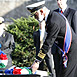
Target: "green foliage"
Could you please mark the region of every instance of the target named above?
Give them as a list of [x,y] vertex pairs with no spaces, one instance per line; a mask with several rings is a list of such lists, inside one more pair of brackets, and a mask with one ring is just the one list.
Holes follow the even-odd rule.
[[17,20],[13,19],[14,23],[8,26],[7,29],[8,32],[14,35],[15,45],[15,50],[16,51],[12,52],[13,65],[19,66],[23,66],[30,67],[33,62],[35,58],[35,53],[36,55],[35,51],[36,52],[35,50],[33,38],[33,32],[37,30],[38,30],[38,24],[39,24],[37,20],[35,18],[31,17],[26,18],[22,17],[17,19],[15,19]]

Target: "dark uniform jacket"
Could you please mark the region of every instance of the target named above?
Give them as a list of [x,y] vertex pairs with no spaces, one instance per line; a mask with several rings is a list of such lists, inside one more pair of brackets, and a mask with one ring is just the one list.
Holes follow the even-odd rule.
[[0,37],[1,50],[2,51],[6,54],[8,59],[8,63],[6,67],[4,68],[0,68],[0,70],[4,70],[7,69],[12,66],[11,51],[12,52],[14,50],[15,46],[13,35],[7,32],[4,32]]
[[40,48],[40,31],[38,31],[40,30],[36,31],[33,33],[34,43],[34,44],[36,48],[36,56],[39,52]]
[[[42,53],[45,54],[47,53],[50,47],[52,47],[52,46],[56,40],[60,43],[57,45],[61,48],[63,48],[64,39],[66,28],[66,21],[61,15],[56,12],[50,12],[50,14],[48,16],[46,24],[47,29],[47,33],[48,33],[47,37],[42,47]],[[70,49],[67,55],[68,57],[68,67],[66,68],[65,69],[62,65],[62,70],[57,70],[62,72],[61,73],[59,76],[56,77],[77,77],[76,70],[77,72],[77,46],[76,48],[77,44],[77,37],[73,30],[71,28],[72,34],[72,41]],[[41,60],[41,58],[39,56],[38,54],[37,59]]]

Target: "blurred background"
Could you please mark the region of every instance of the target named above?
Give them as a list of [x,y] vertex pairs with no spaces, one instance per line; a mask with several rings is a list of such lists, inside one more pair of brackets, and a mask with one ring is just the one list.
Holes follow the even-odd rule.
[[[27,11],[26,6],[32,3],[40,1],[44,1],[42,0],[0,0],[0,16],[1,16],[5,18],[5,22],[7,23],[9,23],[7,22],[12,23],[11,17],[15,19],[19,18],[23,16],[23,17],[27,17],[30,13]],[[50,9],[53,10],[57,8],[58,6],[57,7],[57,2],[56,1],[58,0],[44,0],[46,1],[45,5]],[[77,9],[77,0],[68,0],[68,6],[70,6],[72,8]]]

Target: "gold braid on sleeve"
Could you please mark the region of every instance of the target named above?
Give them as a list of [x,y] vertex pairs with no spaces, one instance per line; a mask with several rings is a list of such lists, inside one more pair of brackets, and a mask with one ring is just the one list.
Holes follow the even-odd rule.
[[38,57],[40,57],[41,59],[45,59],[43,58],[47,55],[43,53],[41,49],[39,53],[38,52]]

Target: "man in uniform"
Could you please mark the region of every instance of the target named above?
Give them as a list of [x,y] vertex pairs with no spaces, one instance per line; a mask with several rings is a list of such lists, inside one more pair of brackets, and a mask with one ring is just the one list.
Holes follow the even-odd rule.
[[11,52],[14,50],[15,46],[15,44],[14,40],[13,35],[9,33],[4,30],[6,26],[4,23],[4,18],[2,17],[0,17],[0,71],[4,70],[3,71],[6,69],[7,69],[12,66]]
[[[39,21],[39,30],[34,32],[33,35],[34,40],[34,44],[36,48],[36,57],[37,55],[38,54],[40,49],[41,49],[42,46],[44,41],[45,41],[47,34],[45,28],[45,22],[40,23]],[[53,59],[53,55],[51,53],[51,47],[46,55],[45,60],[45,61],[47,65],[49,71],[53,77],[55,77],[54,63]],[[31,5],[26,6],[28,7],[26,8],[32,13],[34,12],[34,10],[38,9],[36,8],[35,8],[31,10],[31,8],[28,8],[29,7],[33,7],[31,6],[35,7],[33,6],[39,6],[40,8],[40,3],[43,7],[45,2],[46,1],[40,1],[42,2],[35,3]],[[39,68],[39,70],[43,70],[43,68],[44,60],[40,63]]]
[[60,49],[61,53],[62,63],[61,61],[62,66],[59,68],[63,68],[58,70],[60,72],[62,72],[58,74],[57,77],[77,77],[76,70],[77,72],[77,51],[76,53],[77,47],[76,48],[77,42],[77,37],[72,28],[70,27],[68,22],[66,18],[63,14],[52,11],[48,11],[50,10],[45,7],[37,8],[37,6],[35,6],[37,9],[36,13],[35,11],[36,19],[42,23],[42,21],[45,21],[46,23],[46,28],[47,36],[44,43],[43,44],[43,45],[38,54],[35,61],[34,62],[31,67],[32,67],[33,74],[38,68],[39,67],[39,63],[43,60],[46,55],[46,54],[48,51],[57,40],[58,42],[58,44],[54,44]]

